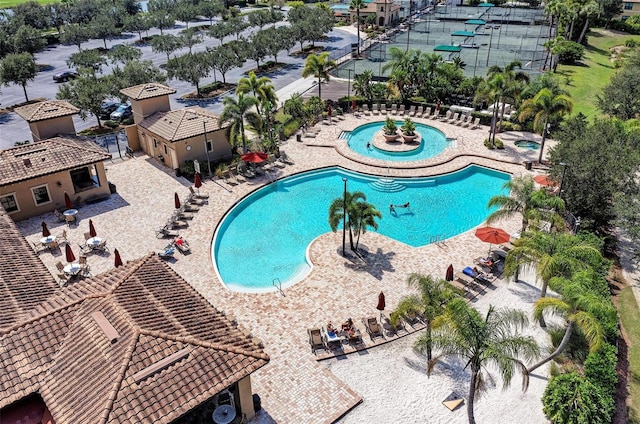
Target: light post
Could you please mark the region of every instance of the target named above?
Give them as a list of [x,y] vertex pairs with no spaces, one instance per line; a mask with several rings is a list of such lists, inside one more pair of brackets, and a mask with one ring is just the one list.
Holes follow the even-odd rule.
[[347,107],[350,108],[351,108],[350,99],[350,88],[351,74],[353,71],[352,69],[348,69],[348,88],[347,103]]
[[343,206],[343,227],[342,246],[342,250],[343,256],[346,256],[346,212],[347,190],[347,178],[342,178],[342,179],[344,183]]
[[[486,67],[490,66],[489,65],[490,52],[492,43],[493,27],[494,26],[490,26],[491,31],[490,35],[490,39],[488,47],[487,57],[486,62]],[[486,25],[485,28],[486,30]]]
[[207,163],[208,175],[210,179],[211,177],[211,166],[209,158],[208,140],[207,139],[206,120],[203,120],[204,138],[204,147],[207,159]]
[[559,187],[559,192],[558,194],[561,199],[562,199],[562,190],[565,176],[567,164],[563,162],[560,162],[559,165],[563,167]]

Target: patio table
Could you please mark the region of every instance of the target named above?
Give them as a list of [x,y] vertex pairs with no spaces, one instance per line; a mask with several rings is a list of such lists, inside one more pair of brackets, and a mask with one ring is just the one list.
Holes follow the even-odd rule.
[[96,248],[102,241],[102,239],[101,238],[96,236],[97,237],[93,237],[86,240],[86,245],[92,249]]
[[212,417],[214,423],[219,424],[230,424],[236,417],[236,411],[234,406],[228,405],[224,404],[226,405],[221,405],[214,410]]
[[73,276],[77,276],[80,272],[82,270],[82,266],[79,263],[75,262],[73,263],[67,264],[63,269],[64,273],[67,275]]
[[41,238],[40,241],[42,245],[47,246],[53,242],[56,241],[56,236],[54,235],[49,235],[51,236]]

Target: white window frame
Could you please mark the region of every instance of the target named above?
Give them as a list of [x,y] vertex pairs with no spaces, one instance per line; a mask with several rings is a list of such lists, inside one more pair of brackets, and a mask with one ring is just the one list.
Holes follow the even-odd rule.
[[[36,186],[31,187],[30,189],[34,203],[35,206],[38,207],[52,203],[51,193],[48,187],[48,183],[44,184],[43,184]],[[42,187],[46,188],[48,196],[49,196],[49,201],[38,203],[34,191],[36,189],[42,188]]]
[[[16,193],[17,192],[10,192],[12,193],[8,193],[1,195],[0,194],[0,199],[3,198],[12,196],[17,208],[18,209],[11,211],[5,211],[9,214],[11,214],[16,213],[21,211],[20,205],[17,198]],[[0,206],[1,207],[2,207],[1,203]]]

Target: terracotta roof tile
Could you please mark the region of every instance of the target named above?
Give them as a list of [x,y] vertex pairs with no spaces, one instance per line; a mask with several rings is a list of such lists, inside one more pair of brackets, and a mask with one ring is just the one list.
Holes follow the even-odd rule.
[[111,155],[92,142],[70,137],[57,137],[37,142],[15,147],[0,151],[0,186],[10,184],[29,179],[111,159]]
[[147,83],[130,87],[120,90],[120,92],[133,100],[140,100],[152,98],[176,93],[176,90],[164,85],[157,83]]
[[139,126],[146,129],[151,132],[166,140],[174,142],[204,134],[205,121],[207,132],[218,130],[221,128],[218,123],[218,116],[198,106],[172,111],[164,112],[156,112],[142,121]]
[[62,100],[48,100],[36,103],[35,103],[20,107],[15,109],[15,112],[29,123],[44,120],[71,115],[78,114],[80,110],[69,102]]

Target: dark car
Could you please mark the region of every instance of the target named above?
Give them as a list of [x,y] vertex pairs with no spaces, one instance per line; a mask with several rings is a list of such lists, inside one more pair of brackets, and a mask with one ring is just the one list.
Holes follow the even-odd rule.
[[56,82],[65,82],[74,79],[78,76],[78,73],[72,70],[67,70],[69,71],[65,71],[55,74],[52,79]]
[[119,122],[132,116],[132,110],[131,105],[123,104],[121,104],[115,111],[111,113],[110,118],[111,120]]
[[110,117],[111,113],[115,111],[121,104],[122,103],[116,102],[108,101],[101,104],[100,119],[110,119]]

